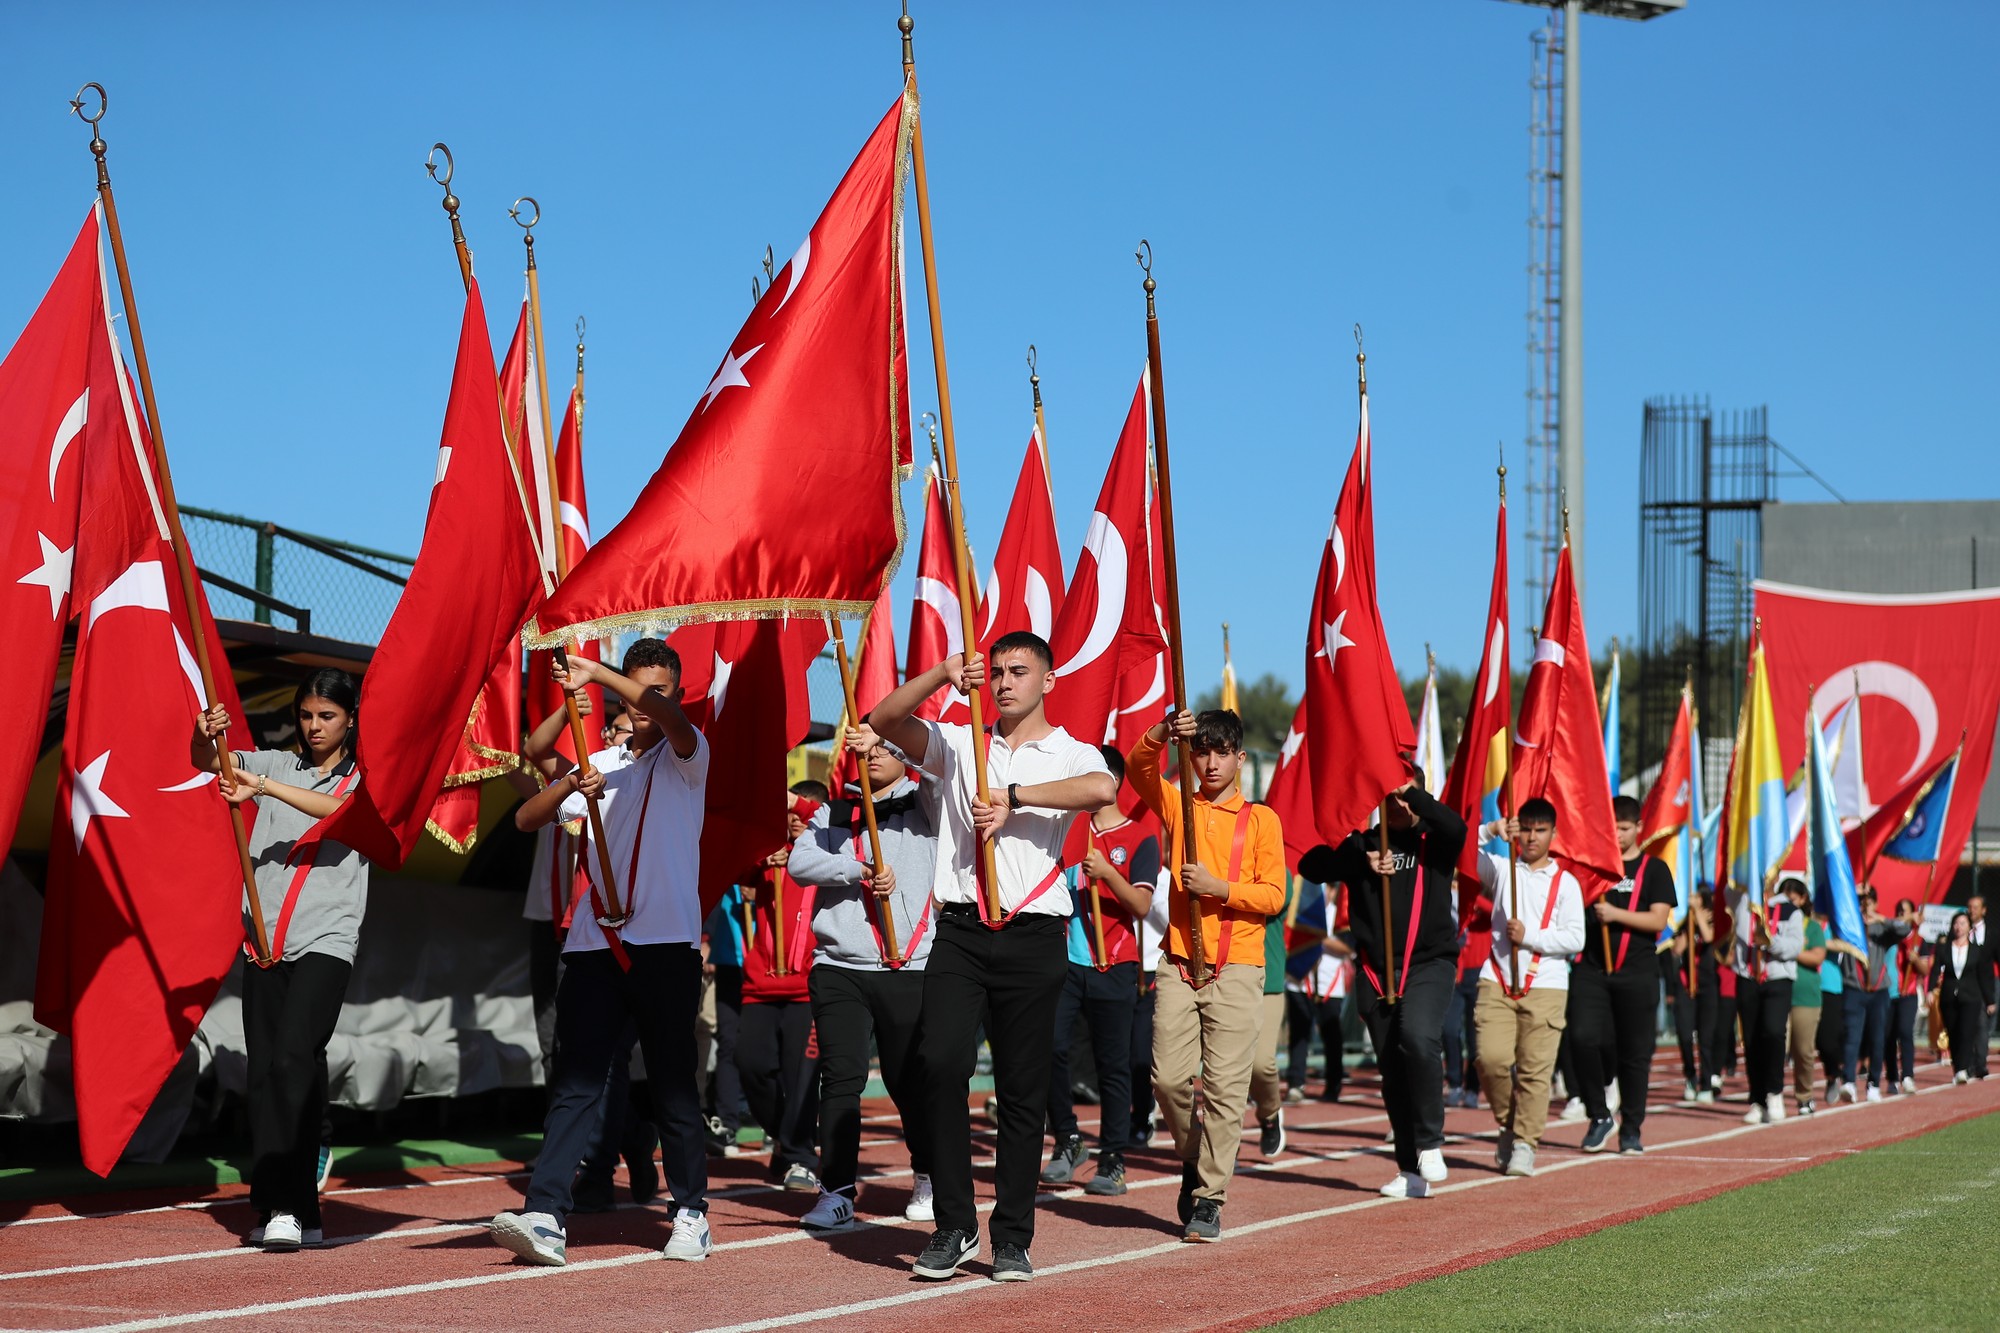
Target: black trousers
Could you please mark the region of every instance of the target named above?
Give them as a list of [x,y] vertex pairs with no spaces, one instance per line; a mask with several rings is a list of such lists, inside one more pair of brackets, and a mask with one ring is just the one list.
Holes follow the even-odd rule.
[[818,1170],[818,1050],[814,1035],[813,1010],[809,1001],[752,1001],[742,1005],[735,1054],[736,1065],[750,1112],[765,1129],[771,1149],[770,1169],[775,1176],[795,1164]]
[[738,1038],[742,1005],[742,969],[739,965],[717,964],[714,970],[716,1009],[715,1042],[715,1069],[708,1104],[711,1113],[721,1121],[725,1131],[733,1137],[743,1120],[746,1106],[735,1054]]
[[[1459,975],[1445,1016],[1443,1033],[1444,1073],[1446,1084],[1456,1092],[1470,1083],[1476,1090],[1478,1084],[1476,1065],[1476,1035],[1473,1019],[1480,969],[1466,968]],[[1338,1080],[1330,1077],[1330,1084],[1337,1088]]]
[[817,963],[808,976],[812,1012],[818,1040],[819,1108],[822,1182],[826,1190],[854,1192],[861,1127],[861,1097],[868,1079],[871,1039],[879,1055],[884,1083],[899,1112],[912,1167],[917,1174],[930,1175],[930,1141],[923,1131],[919,1087],[915,1080],[916,1040],[925,984],[922,971],[878,971],[840,967]]
[[557,1000],[557,1068],[545,1124],[543,1146],[527,1190],[526,1209],[564,1218],[571,1209],[574,1177],[602,1131],[604,1101],[614,1062],[629,1058],[629,1023],[634,1024],[646,1062],[652,1110],[661,1139],[663,1168],[675,1207],[706,1212],[707,1167],[699,1091],[695,1074],[695,1033],[701,987],[701,959],[696,947],[682,944],[625,945],[632,967],[622,971],[608,949],[568,954]]
[[1698,1074],[1695,1033],[1696,1024],[1695,1007],[1687,990],[1685,971],[1671,950],[1663,950],[1656,954],[1661,982],[1664,987],[1668,1008],[1673,1020],[1680,1053],[1684,1081],[1695,1084]]
[[1442,1034],[1445,1016],[1458,980],[1455,959],[1436,959],[1414,965],[1399,979],[1405,986],[1396,1004],[1387,1005],[1366,973],[1360,974],[1357,993],[1361,1017],[1373,1042],[1382,1080],[1384,1102],[1395,1137],[1396,1157],[1400,1170],[1415,1172],[1419,1152],[1444,1146],[1444,1116],[1442,1070]]
[[[1325,1101],[1337,1100],[1343,1080],[1341,1020],[1344,996],[1334,996],[1316,1000],[1304,992],[1288,990],[1286,994],[1287,1028],[1290,1038],[1287,1060],[1286,1084],[1288,1088],[1302,1088],[1307,1080],[1311,1037],[1316,1029],[1319,1034],[1326,1061]],[[1448,1016],[1444,1040],[1449,1044],[1449,1020]]]
[[327,1097],[327,1076],[323,1053],[338,1021],[352,964],[321,954],[308,954],[265,969],[246,962],[243,966],[242,1002],[247,1062],[247,1102],[253,1162],[251,1200],[262,1213],[290,1212],[308,1229],[322,1227],[317,1185],[317,1162]]
[[1130,1043],[1131,1119],[1127,1144],[1136,1143],[1146,1130],[1155,1108],[1152,1074],[1153,1068],[1153,1031],[1157,981],[1154,973],[1146,973],[1142,985],[1135,982],[1135,1005],[1132,1018]]
[[1886,1062],[1888,1084],[1893,1086],[1903,1079],[1913,1079],[1916,1071],[1916,1047],[1914,1031],[1920,996],[1913,993],[1906,995],[1895,995],[1890,1001],[1889,1014],[1890,1024],[1887,1043]]
[[1069,962],[1056,1009],[1052,1033],[1051,1072],[1047,1105],[1049,1124],[1058,1142],[1078,1132],[1070,1072],[1070,1056],[1078,1017],[1086,1023],[1097,1070],[1101,1112],[1098,1137],[1100,1161],[1121,1157],[1129,1142],[1130,1124],[1111,1110],[1131,1103],[1132,1054],[1129,1043],[1133,1034],[1138,962],[1119,963],[1102,972],[1093,967]]
[[1701,1080],[1701,1089],[1712,1088],[1715,1079],[1734,1069],[1736,1010],[1734,1001],[1722,995],[1718,980],[1712,975],[1698,974],[1695,1008]]
[[1844,993],[1823,992],[1820,1021],[1816,1034],[1815,1044],[1826,1078],[1837,1083],[1843,1078],[1842,1061],[1845,1044],[1846,1016]]
[[579,1181],[610,1189],[620,1155],[630,1163],[649,1162],[657,1145],[649,1092],[650,1072],[647,1080],[633,1081],[630,1075],[631,1053],[638,1041],[636,1024],[628,1019],[617,1045],[619,1053],[612,1060],[600,1106],[599,1122],[589,1152],[579,1172]]
[[975,1039],[983,1016],[992,1053],[994,1088],[999,1104],[995,1181],[996,1205],[988,1224],[992,1244],[1031,1244],[1050,1076],[1055,1014],[1067,968],[1066,919],[1047,914],[1021,914],[1000,931],[987,929],[971,906],[953,904],[939,911],[932,950],[926,963],[923,1008],[918,1040],[926,1122],[931,1135],[936,1227],[976,1233],[968,1101],[969,1083],[976,1057]]
[[1975,991],[1963,999],[1951,994],[1944,995],[1940,1002],[1940,1017],[1949,1036],[1950,1055],[1954,1074],[1978,1075],[1979,1043],[1983,1037],[1985,1016],[1983,1004]]
[[1737,978],[1737,1011],[1744,1037],[1746,1074],[1749,1082],[1749,1096],[1753,1106],[1782,1093],[1786,1085],[1785,1071],[1788,1048],[1788,1029],[1793,981],[1789,978],[1758,980],[1741,976]]
[[529,976],[532,1008],[541,1056],[541,1067],[545,1091],[553,1086],[555,1058],[555,998],[559,982],[562,940],[550,922],[527,920]]
[[1638,1130],[1644,1123],[1652,1055],[1656,1044],[1656,1021],[1660,982],[1657,967],[1643,958],[1609,975],[1597,967],[1575,964],[1570,971],[1567,1011],[1568,1033],[1576,1050],[1577,1092],[1593,1120],[1608,1119],[1607,1074],[1614,1071],[1621,1099],[1620,1117],[1626,1130]]

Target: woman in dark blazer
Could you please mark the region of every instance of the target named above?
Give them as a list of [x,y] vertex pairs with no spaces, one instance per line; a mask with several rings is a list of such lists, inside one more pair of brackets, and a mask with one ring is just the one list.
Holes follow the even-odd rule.
[[1966,1083],[1978,1067],[1975,1049],[1982,1035],[1982,1015],[1994,1012],[1996,998],[1994,962],[1990,944],[1972,942],[1969,916],[1965,912],[1954,914],[1947,935],[1936,944],[1932,981],[1939,997],[1940,1014],[1949,1036],[1955,1083]]

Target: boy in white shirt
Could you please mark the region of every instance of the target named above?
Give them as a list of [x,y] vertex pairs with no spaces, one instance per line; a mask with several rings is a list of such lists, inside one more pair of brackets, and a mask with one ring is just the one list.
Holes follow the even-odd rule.
[[1557,811],[1545,798],[1523,800],[1514,820],[1494,820],[1480,829],[1481,842],[1505,832],[1515,851],[1514,862],[1483,852],[1478,865],[1482,885],[1492,900],[1493,951],[1479,982],[1474,1017],[1480,1078],[1500,1132],[1495,1163],[1510,1176],[1533,1176],[1535,1155],[1547,1119],[1551,1075],[1566,1022],[1569,959],[1584,947],[1585,915],[1580,884],[1550,856]]

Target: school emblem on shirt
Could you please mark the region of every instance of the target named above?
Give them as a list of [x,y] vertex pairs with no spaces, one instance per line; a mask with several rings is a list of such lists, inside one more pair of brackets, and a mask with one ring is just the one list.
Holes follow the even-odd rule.
[[1122,847],[1115,847],[1111,850],[1109,858],[1112,864],[1116,866],[1123,866],[1128,858],[1128,849]]

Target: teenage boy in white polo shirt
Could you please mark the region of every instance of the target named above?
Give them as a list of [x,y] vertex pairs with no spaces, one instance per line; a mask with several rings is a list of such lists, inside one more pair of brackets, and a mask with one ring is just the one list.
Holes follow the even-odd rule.
[[[572,1180],[592,1142],[613,1061],[626,1057],[619,1035],[635,1024],[648,1069],[675,1221],[665,1257],[698,1261],[708,1254],[705,1135],[695,1071],[695,1030],[701,983],[701,915],[697,880],[709,747],[680,707],[680,661],[674,650],[659,639],[640,639],[627,650],[621,672],[583,658],[555,657],[558,679],[569,685],[599,684],[625,702],[634,730],[623,750],[597,752],[583,769],[569,768],[516,813],[517,828],[530,832],[553,820],[583,817],[588,796],[597,796],[625,919],[605,925],[608,904],[594,882],[587,907],[579,902],[564,948],[565,971],[557,994],[557,1064],[540,1153],[521,1213],[502,1212],[490,1224],[495,1242],[530,1262],[561,1267],[566,1261],[564,1218],[572,1208]],[[598,867],[593,846],[587,863],[594,876]]]
[[[1550,856],[1557,811],[1545,798],[1523,800],[1514,821],[1492,821],[1480,830],[1481,842],[1505,832],[1515,851],[1512,891],[1507,859],[1482,852],[1478,867],[1483,888],[1492,901],[1492,953],[1480,980],[1474,1014],[1479,1073],[1500,1133],[1495,1162],[1508,1176],[1532,1176],[1535,1169],[1535,1155],[1547,1118],[1551,1074],[1566,1021],[1569,961],[1584,946],[1585,916],[1580,884]],[[1520,954],[1519,986],[1514,981],[1513,959]],[[1509,916],[1517,893],[1519,917]]]
[[[947,682],[967,694],[985,685],[989,672],[979,656],[954,656],[891,693],[868,716],[877,734],[939,780],[937,924],[924,978],[923,1013],[917,1038],[927,1127],[931,1137],[936,1232],[913,1267],[919,1278],[948,1279],[978,1251],[967,1096],[982,1016],[991,1046],[998,1113],[995,1208],[989,1222],[995,1280],[1028,1280],[1043,1123],[1048,1103],[1055,1015],[1067,969],[1066,933],[1072,906],[1059,859],[1075,813],[1093,811],[1116,800],[1117,786],[1098,750],[1047,722],[1042,701],[1056,681],[1049,645],[1033,633],[1012,632],[990,645],[992,694],[997,716],[984,738],[967,728],[914,719],[916,708]],[[989,921],[979,843],[992,842],[1001,918]],[[977,800],[974,744],[985,745],[990,804]]]

